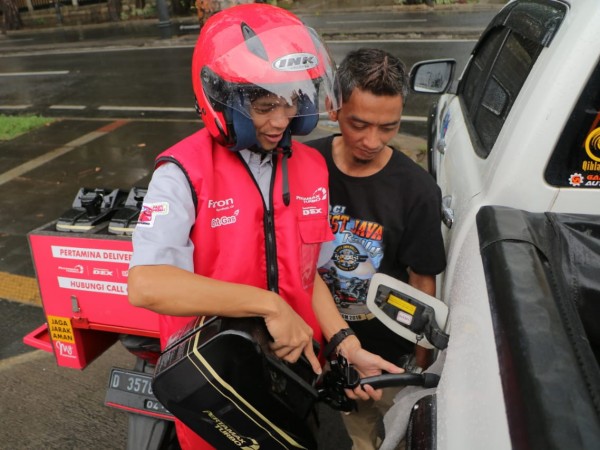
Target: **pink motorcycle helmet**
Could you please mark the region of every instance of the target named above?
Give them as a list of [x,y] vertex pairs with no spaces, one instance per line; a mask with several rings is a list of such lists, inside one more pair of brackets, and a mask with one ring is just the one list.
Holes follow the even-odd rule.
[[192,64],[192,78],[197,107],[205,126],[218,142],[234,151],[258,145],[255,130],[250,115],[253,100],[264,95],[271,95],[290,104],[295,103],[299,108],[288,126],[292,135],[306,135],[314,129],[318,122],[319,114],[338,109],[341,105],[341,94],[335,74],[335,66],[324,43],[314,30],[306,26],[293,14],[283,9],[266,4],[245,4],[226,9],[212,16],[203,27],[195,47]]

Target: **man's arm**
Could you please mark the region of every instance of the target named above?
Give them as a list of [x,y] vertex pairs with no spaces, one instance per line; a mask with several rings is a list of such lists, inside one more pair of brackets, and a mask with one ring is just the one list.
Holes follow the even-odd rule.
[[221,281],[202,276],[170,265],[141,265],[130,268],[128,279],[128,290],[129,300],[133,305],[151,310],[161,314],[177,316],[201,316],[199,315],[234,317],[263,317],[270,334],[274,340],[272,347],[277,356],[289,362],[295,362],[303,352],[317,374],[321,372],[320,365],[312,347],[312,329],[277,293],[251,286]]
[[423,292],[432,296],[435,296],[436,292],[436,280],[434,275],[422,275],[410,270],[409,275],[408,284],[417,289]]
[[[435,276],[431,275],[422,275],[410,270],[408,284],[421,291],[432,296],[435,296],[436,290],[436,283]],[[433,356],[432,351],[418,345],[415,348],[415,354],[416,364],[423,369],[426,369],[432,362],[432,358]]]
[[[361,378],[378,375],[385,371],[391,373],[402,373],[404,370],[378,356],[363,349],[356,335],[349,335],[337,346],[337,352],[343,355],[358,371]],[[313,309],[325,338],[328,342],[339,330],[349,327],[340,314],[327,286],[318,274],[316,274],[313,296]],[[351,391],[347,390],[347,394],[350,398],[367,400],[371,398],[378,401],[382,394],[382,390],[375,390],[370,386],[365,386],[363,390],[360,386]]]

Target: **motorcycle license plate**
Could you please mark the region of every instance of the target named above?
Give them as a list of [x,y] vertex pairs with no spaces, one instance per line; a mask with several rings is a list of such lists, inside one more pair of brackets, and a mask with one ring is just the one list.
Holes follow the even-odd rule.
[[152,390],[152,376],[144,373],[118,368],[112,368],[109,380],[109,385],[106,394],[105,401],[105,405],[127,411],[156,417],[168,420],[173,420],[173,416],[156,398]]

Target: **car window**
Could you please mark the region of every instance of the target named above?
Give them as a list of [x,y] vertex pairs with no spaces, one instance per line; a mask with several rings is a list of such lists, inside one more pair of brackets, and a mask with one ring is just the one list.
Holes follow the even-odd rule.
[[593,188],[600,188],[600,61],[589,80],[568,120],[549,162],[545,172],[545,179],[549,184],[560,187]]
[[[485,78],[490,69],[489,66],[498,52],[503,41],[505,34],[502,29],[498,28],[488,34],[485,42],[480,48],[479,52],[473,55],[472,59],[469,66],[469,70],[465,74],[461,83],[461,98],[465,105],[468,112],[476,111],[482,86],[485,84]],[[475,114],[468,114],[472,116]]]
[[480,49],[481,54],[474,58],[461,84],[459,95],[463,97],[467,117],[476,152],[480,157],[487,158],[497,138],[517,96],[543,46],[507,29],[499,29],[490,34],[489,38]]
[[480,104],[472,120],[482,145],[480,154],[485,157],[489,154],[501,130],[505,120],[538,55],[542,47],[524,37],[511,32],[507,37],[498,55],[496,62],[493,67],[481,98]]
[[475,151],[480,157],[485,158],[489,155],[512,107],[535,62],[545,45],[549,45],[564,16],[564,4],[557,9],[540,2],[523,2],[497,16],[478,43],[458,87],[458,94],[462,102],[466,121]]

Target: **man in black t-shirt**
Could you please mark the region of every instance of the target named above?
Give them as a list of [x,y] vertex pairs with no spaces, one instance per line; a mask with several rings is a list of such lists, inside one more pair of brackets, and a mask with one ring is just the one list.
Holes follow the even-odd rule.
[[[430,295],[435,295],[435,276],[445,270],[445,255],[441,233],[441,193],[433,178],[423,169],[404,154],[387,144],[398,133],[405,99],[408,91],[407,78],[403,62],[383,50],[363,48],[349,53],[339,66],[338,73],[342,91],[342,109],[330,113],[331,120],[338,122],[341,133],[306,143],[322,152],[326,160],[330,175],[330,223],[335,236],[332,258],[318,270],[330,289],[340,311],[367,350],[378,354],[397,365],[403,356],[415,354],[418,366],[425,368],[429,365],[428,352],[392,332],[368,311],[366,300],[369,281],[374,273],[381,272],[401,280]],[[359,401],[358,411],[342,417],[352,440],[354,450],[378,448],[378,422],[393,403],[397,388],[387,388],[380,402]]]

